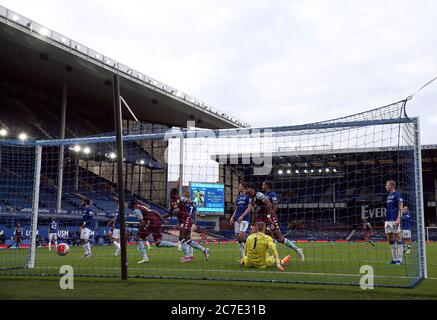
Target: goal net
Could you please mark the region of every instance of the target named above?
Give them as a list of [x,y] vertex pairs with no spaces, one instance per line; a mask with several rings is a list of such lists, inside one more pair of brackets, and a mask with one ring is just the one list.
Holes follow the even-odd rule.
[[[139,127],[124,131],[123,171],[126,207],[129,276],[196,279],[214,279],[339,284],[359,284],[362,266],[373,267],[376,286],[410,287],[426,276],[421,180],[419,128],[417,119],[407,117],[405,110],[406,100],[387,106],[343,118],[309,124],[281,127],[217,130],[196,129],[187,123],[188,129],[149,130]],[[0,249],[0,273],[59,274],[60,265],[72,265],[75,275],[98,276],[120,276],[120,258],[118,254],[117,223],[118,195],[115,136],[109,134],[97,137],[31,142],[0,141],[1,166],[0,185],[0,225],[6,238]],[[411,251],[403,255],[403,265],[392,265],[390,246],[385,242],[384,223],[386,212],[386,192],[384,187],[387,180],[394,180],[411,214]],[[241,265],[241,257],[250,255],[249,239],[244,249],[244,241],[264,212],[270,212],[268,202],[274,212],[267,220],[268,229],[274,231],[275,246],[281,259],[290,255],[289,263],[280,270],[274,265],[258,269],[246,259],[247,265]],[[60,257],[49,244],[49,237],[55,243],[55,237],[49,234],[56,234],[57,243],[68,243],[71,252]],[[371,223],[373,245],[364,241],[364,221]],[[258,191],[258,200],[247,210],[248,201],[256,197]],[[14,231],[21,228],[21,239],[15,236]],[[246,210],[247,215],[238,221],[239,215]],[[84,229],[90,230],[85,238],[82,233]]]

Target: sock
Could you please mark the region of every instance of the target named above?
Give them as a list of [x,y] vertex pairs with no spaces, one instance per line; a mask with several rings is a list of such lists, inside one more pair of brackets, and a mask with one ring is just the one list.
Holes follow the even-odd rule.
[[397,244],[397,260],[401,261],[402,263],[403,255],[403,241],[398,241]]
[[239,244],[240,248],[240,254],[241,260],[244,256],[245,248],[245,244],[244,242],[240,242]]
[[145,247],[143,241],[138,241],[138,246],[140,251],[142,255],[143,260],[144,259],[148,259],[148,258]]
[[151,246],[150,245],[149,241],[146,240],[145,243],[146,241],[146,245],[149,250]]
[[91,246],[89,242],[88,241],[86,245],[87,247],[88,255],[91,255]]
[[182,250],[184,254],[184,256],[190,256],[190,246],[184,241],[181,242],[182,248]]
[[177,247],[178,245],[178,244],[168,241],[160,241],[158,246],[158,242],[157,245],[157,246],[162,247]]
[[392,260],[397,260],[396,249],[395,241],[389,241],[390,246],[391,248]]
[[284,244],[292,249],[296,252],[297,252],[299,248],[291,241],[289,239],[285,238],[284,240]]
[[187,243],[187,244],[195,249],[199,250],[203,252],[205,251],[205,248],[201,246],[195,242],[191,240],[190,239]]
[[113,244],[116,249],[117,253],[121,248],[120,243],[116,241],[113,241]]

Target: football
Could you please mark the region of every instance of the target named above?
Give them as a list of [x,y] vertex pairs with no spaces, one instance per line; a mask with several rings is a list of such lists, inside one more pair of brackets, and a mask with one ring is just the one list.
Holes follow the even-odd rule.
[[57,254],[61,256],[64,256],[68,254],[70,249],[69,248],[68,244],[64,243],[60,243],[57,247],[56,250]]

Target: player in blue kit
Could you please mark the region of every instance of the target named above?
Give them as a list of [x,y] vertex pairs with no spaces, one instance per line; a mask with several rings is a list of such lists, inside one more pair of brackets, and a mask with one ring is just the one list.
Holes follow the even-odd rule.
[[385,233],[391,248],[392,259],[391,264],[402,264],[403,254],[403,243],[401,235],[400,221],[403,207],[403,201],[402,197],[400,193],[396,191],[396,182],[393,180],[388,180],[385,185],[386,190],[388,193],[386,201],[387,209],[386,213],[385,226]]
[[53,241],[54,243],[56,248],[58,244],[57,239],[58,225],[54,217],[48,227],[48,248],[50,252],[51,250],[51,245]]
[[405,253],[409,254],[411,251],[411,241],[412,243],[411,236],[411,214],[408,207],[404,206],[402,211],[401,224],[402,234],[402,238],[404,242],[404,249],[406,244],[407,247]]
[[266,233],[270,235],[275,241],[282,243],[288,247],[295,251],[299,258],[302,262],[306,259],[302,249],[296,246],[295,243],[284,237],[280,229],[278,217],[276,213],[279,207],[279,203],[277,195],[273,190],[273,183],[269,181],[265,181],[262,185],[262,189],[266,197],[268,198],[272,205],[272,209],[270,217],[266,229]]
[[246,233],[249,228],[250,215],[251,209],[249,208],[250,200],[249,196],[245,192],[244,186],[242,182],[238,186],[239,195],[237,197],[236,202],[236,206],[233,214],[230,220],[230,224],[234,226],[234,232],[237,237],[240,248],[240,256],[242,260],[245,252],[245,242],[247,237],[247,233]]
[[94,228],[94,215],[90,199],[83,199],[83,209],[84,211],[83,216],[83,220],[80,226],[80,238],[84,252],[83,258],[91,257],[92,254],[91,250],[91,246],[89,240],[90,237]]

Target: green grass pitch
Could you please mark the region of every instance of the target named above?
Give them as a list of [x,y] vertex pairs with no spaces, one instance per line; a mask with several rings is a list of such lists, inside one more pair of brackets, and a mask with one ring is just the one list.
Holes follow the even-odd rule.
[[[375,273],[375,285],[395,285],[408,286],[417,273],[415,247],[410,255],[406,255],[405,264],[400,266],[389,265],[390,255],[388,245],[380,242],[375,248],[366,248],[363,243],[328,243],[306,243],[298,244],[305,249],[306,261],[301,263],[292,252],[285,246],[277,244],[281,257],[291,252],[292,258],[284,273],[271,267],[264,270],[243,268],[238,264],[239,252],[237,244],[211,244],[207,245],[211,250],[211,258],[207,262],[199,251],[195,252],[195,261],[183,264],[179,263],[180,252],[175,248],[158,248],[148,251],[150,263],[139,265],[140,255],[135,246],[129,246],[128,251],[129,276],[134,277],[126,281],[120,281],[120,258],[111,256],[115,248],[108,246],[93,246],[93,257],[85,259],[80,257],[83,253],[82,247],[73,247],[67,256],[61,257],[46,248],[37,249],[36,268],[31,271],[23,268],[0,271],[0,299],[182,299],[262,299],[437,299],[437,243],[427,244],[427,254],[429,278],[413,289],[376,287],[372,290],[363,290],[358,286],[361,266],[371,265]],[[28,249],[5,249],[0,251],[0,268],[22,266],[27,259]],[[74,269],[75,274],[108,276],[106,277],[75,277],[75,290],[61,290],[59,286],[59,268],[63,265],[71,265]],[[345,283],[357,285],[327,285],[294,283],[283,283],[283,281]],[[186,279],[141,279],[135,277],[174,277]],[[250,280],[272,280],[277,283],[255,282]],[[206,280],[211,278],[218,278],[223,280]]]

